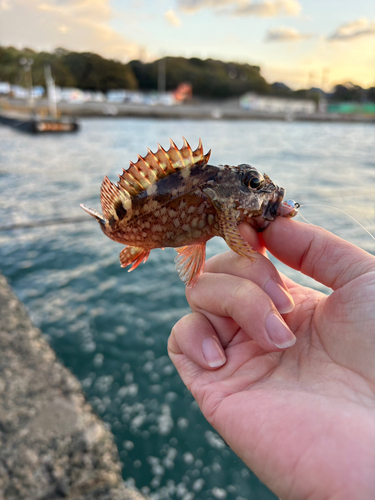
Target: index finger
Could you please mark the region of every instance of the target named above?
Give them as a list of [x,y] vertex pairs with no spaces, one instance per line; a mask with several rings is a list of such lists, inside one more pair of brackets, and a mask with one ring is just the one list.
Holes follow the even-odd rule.
[[260,235],[267,249],[278,259],[290,267],[297,270],[323,284],[335,290],[356,278],[362,275],[375,270],[375,257],[365,251],[319,227],[279,217]]

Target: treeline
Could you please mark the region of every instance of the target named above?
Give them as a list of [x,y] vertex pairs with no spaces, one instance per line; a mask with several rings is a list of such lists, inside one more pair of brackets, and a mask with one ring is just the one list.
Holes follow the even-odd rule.
[[45,86],[44,66],[49,63],[56,85],[63,87],[75,87],[85,90],[90,90],[106,92],[110,89],[124,88],[129,89],[138,89],[138,83],[130,66],[117,61],[105,59],[96,54],[88,53],[69,52],[63,49],[57,49],[53,53],[43,52],[38,53],[30,49],[18,50],[12,47],[0,47],[0,80],[15,84],[29,86],[28,75],[21,63],[32,59],[32,77],[33,85]]
[[[96,54],[87,52],[72,52],[60,48],[51,53],[45,52],[36,52],[30,49],[19,50],[12,47],[0,47],[0,81],[26,86],[30,85],[30,74],[20,62],[34,61],[31,67],[33,85],[45,86],[44,69],[45,64],[50,65],[56,85],[63,87],[75,87],[84,90],[107,92],[109,90],[119,89],[142,90],[149,91],[158,89],[159,70],[162,64],[165,69],[165,90],[174,90],[181,82],[188,82],[192,84],[194,96],[219,99],[239,96],[250,91],[258,93],[298,98],[312,98],[318,100],[322,92],[318,89],[305,89],[294,91],[282,83],[269,84],[262,76],[259,66],[214,60],[202,60],[197,58],[167,57],[163,60],[146,63],[136,60],[126,64],[114,60],[106,59]],[[332,101],[375,101],[375,88],[365,89],[352,84],[337,85],[333,93],[328,96]]]
[[[33,59],[32,72],[33,85],[45,85],[44,74],[45,63],[50,65],[56,85],[63,87],[75,87],[85,90],[90,90],[106,92],[112,89],[158,90],[158,83],[159,61],[144,64],[140,61],[132,61],[128,64],[106,59],[96,54],[88,53],[69,52],[63,49],[58,49],[52,53],[43,52],[37,53],[30,49],[18,50],[12,47],[0,47],[0,79],[15,84],[26,85],[28,76],[20,63],[22,59]],[[198,96],[216,98],[224,98],[240,95],[250,90],[262,93],[270,92],[270,87],[266,81],[260,74],[260,67],[246,64],[226,63],[220,61],[208,60],[204,61],[197,58],[187,59],[176,57],[166,57],[164,62],[165,66],[165,74],[166,90],[173,90],[182,82],[191,82],[194,95]]]
[[[187,59],[180,57],[166,57],[162,64],[165,64],[165,76],[166,90],[173,90],[182,82],[191,82],[194,95],[209,98],[227,98],[241,95],[249,91],[260,93],[269,93],[271,89],[269,85],[261,75],[259,66],[252,66],[248,64],[230,63],[210,59],[206,60],[195,58]],[[158,88],[159,60],[149,63],[143,63],[139,61],[131,61],[129,64],[139,84],[139,88],[143,90],[150,90]]]

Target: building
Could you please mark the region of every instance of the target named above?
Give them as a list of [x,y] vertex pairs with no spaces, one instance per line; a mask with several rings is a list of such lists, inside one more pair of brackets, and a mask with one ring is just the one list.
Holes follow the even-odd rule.
[[260,95],[251,92],[243,95],[240,99],[240,106],[244,109],[255,112],[264,113],[276,113],[292,115],[297,113],[312,114],[316,112],[316,102],[308,99],[299,99]]

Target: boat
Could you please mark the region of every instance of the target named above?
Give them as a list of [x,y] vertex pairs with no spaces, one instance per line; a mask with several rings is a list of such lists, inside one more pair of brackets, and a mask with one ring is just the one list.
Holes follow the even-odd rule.
[[36,108],[32,94],[32,90],[30,90],[30,103],[28,107],[20,106],[19,103],[10,104],[9,101],[4,100],[0,102],[0,124],[9,126],[19,131],[34,134],[77,132],[79,129],[79,125],[76,119],[69,117],[64,117],[58,112],[56,104],[56,93],[54,81],[51,74],[51,70],[49,66],[45,66],[45,75],[48,97],[48,108],[44,108],[40,107]]
[[76,132],[80,129],[77,121],[65,117],[55,119],[50,117],[44,118],[40,116],[30,117],[9,113],[0,113],[0,124],[9,126],[19,131],[33,134],[46,133]]

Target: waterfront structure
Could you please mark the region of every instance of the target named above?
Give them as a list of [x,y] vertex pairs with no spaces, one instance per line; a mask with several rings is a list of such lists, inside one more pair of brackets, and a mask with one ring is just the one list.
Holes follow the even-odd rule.
[[264,95],[260,95],[250,92],[243,95],[240,99],[240,106],[244,109],[255,112],[270,113],[274,113],[295,114],[297,113],[312,114],[316,112],[316,104],[314,100],[306,99],[298,99]]

